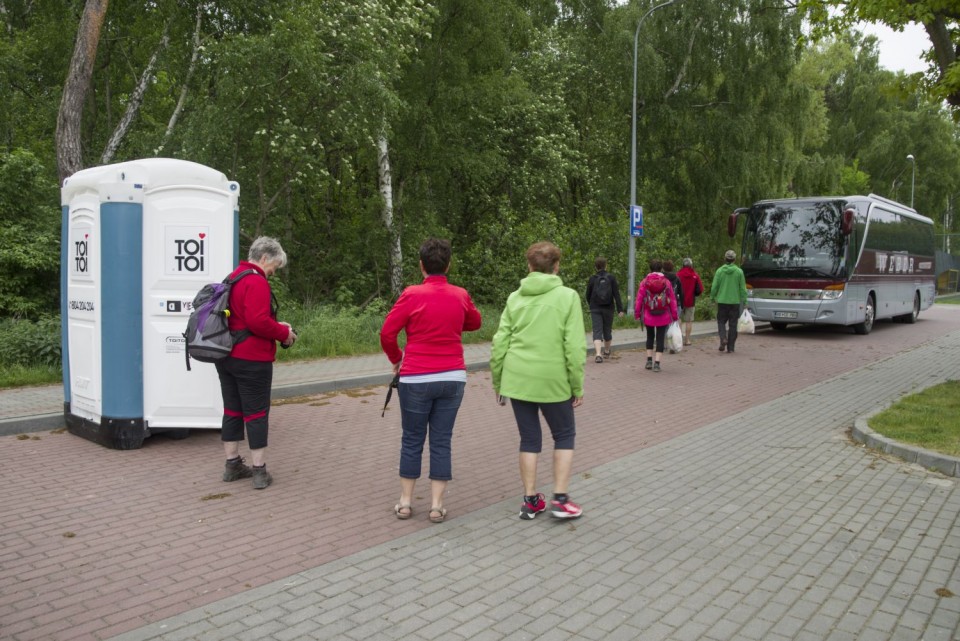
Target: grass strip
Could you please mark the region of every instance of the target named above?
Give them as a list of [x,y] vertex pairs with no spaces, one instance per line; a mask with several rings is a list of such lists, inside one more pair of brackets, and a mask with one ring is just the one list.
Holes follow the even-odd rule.
[[960,457],[960,381],[955,380],[934,386],[915,394],[905,397],[886,410],[868,419],[868,426],[879,434],[904,444],[912,445],[955,457]]

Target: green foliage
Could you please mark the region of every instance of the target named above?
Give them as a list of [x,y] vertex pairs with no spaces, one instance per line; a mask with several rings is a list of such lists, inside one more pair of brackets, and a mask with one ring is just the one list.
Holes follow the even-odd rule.
[[0,283],[0,315],[35,318],[41,314],[55,312],[57,305],[59,262],[59,213],[56,186],[49,182],[39,161],[31,152],[19,149],[9,153],[0,153]]
[[52,368],[59,368],[61,361],[61,333],[59,316],[46,316],[34,321],[9,319],[0,321],[0,367],[5,368],[12,366]]
[[[278,360],[281,361],[380,353],[379,332],[390,306],[385,299],[376,299],[362,309],[330,306],[307,306],[291,310],[286,315],[280,314],[283,321],[290,322],[298,334],[298,341],[292,348],[278,351]],[[481,306],[480,310],[483,318],[483,325],[479,331],[464,333],[463,338],[465,343],[491,341],[499,320],[499,309]]]
[[[648,259],[690,256],[707,276],[725,249],[737,246],[725,233],[726,213],[763,198],[870,191],[908,202],[914,169],[916,208],[943,227],[960,185],[957,126],[919,82],[879,68],[876,41],[845,29],[855,7],[847,2],[833,37],[812,45],[803,39],[803,12],[772,9],[766,0],[706,0],[668,5],[637,25],[651,5],[600,0],[560,3],[547,1],[375,0],[155,0],[111,0],[83,120],[83,154],[88,165],[96,164],[152,54],[159,60],[142,105],[114,160],[166,155],[213,166],[240,183],[241,244],[265,233],[281,238],[291,264],[273,280],[285,308],[362,309],[388,296],[392,234],[383,225],[376,141],[386,137],[392,171],[395,228],[401,236],[403,282],[419,282],[416,249],[426,236],[449,237],[455,246],[451,280],[467,287],[478,302],[499,307],[526,272],[522,253],[530,243],[548,238],[561,246],[563,281],[582,293],[596,254],[607,255],[611,271],[627,286],[627,234],[634,37],[637,33],[637,202],[644,207],[648,235],[637,242],[637,277],[644,275]],[[0,244],[0,315],[34,318],[56,309],[59,222],[53,142],[61,90],[83,0],[6,2],[0,49],[0,86],[9,89],[0,105],[0,203],[5,224]],[[865,18],[903,24],[905,5],[934,10],[934,0],[912,3],[876,1],[857,3]],[[186,100],[168,139],[167,129],[181,96]],[[838,3],[803,1],[810,11]],[[199,18],[200,47],[195,53],[192,38]]]

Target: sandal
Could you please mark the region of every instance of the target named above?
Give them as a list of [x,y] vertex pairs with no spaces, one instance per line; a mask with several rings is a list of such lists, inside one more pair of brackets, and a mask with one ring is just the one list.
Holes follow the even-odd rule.
[[611,351],[609,350],[604,350],[603,349],[602,354],[604,358],[609,358],[611,355]]
[[595,362],[598,363],[603,363],[604,360],[602,356],[598,355],[595,358]]
[[412,507],[409,505],[405,505],[397,504],[394,509],[396,517],[401,520],[405,520],[410,519],[413,515]]
[[442,523],[444,520],[447,512],[445,508],[441,507],[433,507],[430,511],[429,516],[429,520],[434,523]]

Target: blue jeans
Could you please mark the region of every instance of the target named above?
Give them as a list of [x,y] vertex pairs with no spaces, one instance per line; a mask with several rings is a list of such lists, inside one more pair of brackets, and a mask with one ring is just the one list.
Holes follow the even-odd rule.
[[465,382],[441,381],[426,383],[400,383],[398,387],[402,422],[402,434],[400,460],[400,474],[401,478],[418,479],[421,474],[421,462],[424,443],[429,433],[430,465],[430,480],[452,480],[451,443],[454,424],[464,394]]

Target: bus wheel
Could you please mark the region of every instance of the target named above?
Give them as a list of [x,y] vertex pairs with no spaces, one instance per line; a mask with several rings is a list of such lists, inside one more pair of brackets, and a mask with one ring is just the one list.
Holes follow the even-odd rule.
[[872,329],[875,317],[875,301],[874,297],[871,293],[867,299],[864,321],[853,326],[855,333],[859,335],[868,335]]
[[782,331],[786,329],[787,325],[787,323],[779,322],[771,322],[770,325],[772,329],[778,331]]
[[918,317],[920,312],[920,296],[917,292],[914,299],[912,312],[908,314],[904,315],[900,318],[901,322],[908,324],[912,324],[916,323]]

